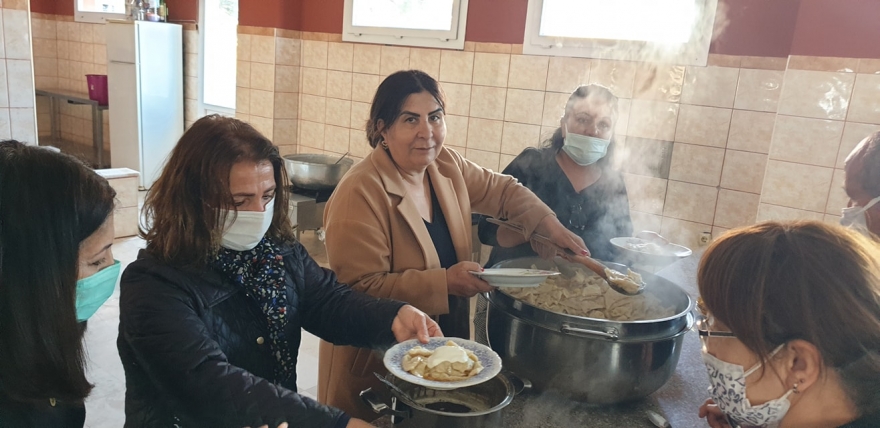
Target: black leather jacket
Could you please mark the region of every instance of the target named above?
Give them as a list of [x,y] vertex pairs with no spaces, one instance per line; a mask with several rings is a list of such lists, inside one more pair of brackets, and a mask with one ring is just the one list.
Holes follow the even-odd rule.
[[[270,351],[266,319],[255,303],[220,273],[210,268],[184,269],[162,265],[143,250],[122,276],[120,288],[120,324],[117,344],[126,375],[125,427],[256,427],[267,424],[272,428],[285,421],[292,427],[342,427],[350,418],[340,410],[328,407],[296,393],[296,377],[278,386],[272,382],[275,359]],[[403,303],[361,294],[338,282],[334,273],[318,266],[299,243],[283,245],[282,255],[287,268],[288,316],[289,322],[286,332],[292,356],[296,358],[301,338],[301,328],[335,344],[366,347],[390,345],[394,340],[390,325]]]

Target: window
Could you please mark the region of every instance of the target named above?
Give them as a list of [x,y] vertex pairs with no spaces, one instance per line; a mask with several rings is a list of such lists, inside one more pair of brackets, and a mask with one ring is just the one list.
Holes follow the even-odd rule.
[[468,0],[345,0],[344,8],[343,41],[456,49],[463,49]]
[[73,0],[75,8],[75,20],[79,22],[103,23],[108,19],[124,19],[126,10],[126,0]]
[[201,109],[204,114],[217,113],[233,116],[236,106],[237,39],[238,11],[238,0],[202,0],[201,8],[202,20],[200,28],[202,65],[201,82],[202,86]]
[[687,65],[706,65],[718,0],[529,0],[523,50],[525,54],[588,57],[593,58],[666,62]]

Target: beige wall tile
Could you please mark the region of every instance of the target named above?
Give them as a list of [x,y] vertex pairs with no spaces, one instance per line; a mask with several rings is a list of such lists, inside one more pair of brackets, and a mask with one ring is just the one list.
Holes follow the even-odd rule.
[[36,19],[32,13],[31,25],[32,23],[32,37],[36,40],[37,38],[48,39],[56,39],[56,21],[52,20],[37,18]]
[[37,141],[35,108],[31,107],[29,108],[10,108],[9,110],[11,129],[11,137],[19,141],[33,144]]
[[251,89],[238,87],[236,89],[236,113],[250,114],[250,95]]
[[33,63],[34,73],[35,77],[57,77],[57,64],[58,60],[56,58],[36,57],[33,59]]
[[685,71],[685,66],[679,66],[663,64],[638,63],[636,67],[636,71],[634,79],[633,98],[659,101],[676,102],[680,102]]
[[350,127],[361,131],[365,131],[366,123],[369,119],[370,103],[359,102],[353,101],[351,107],[351,112]]
[[853,72],[857,70],[860,62],[857,58],[825,57],[789,55],[788,70],[807,70],[827,72]]
[[252,62],[251,64],[250,77],[250,88],[270,91],[274,91],[275,77],[274,73],[276,67],[272,64],[268,64]]
[[368,143],[364,130],[350,129],[349,138],[349,148],[352,152],[351,156],[356,156],[362,158],[366,157],[373,149]]
[[757,112],[745,110],[733,110],[727,144],[727,149],[733,149],[761,153],[769,153],[770,146],[776,117],[776,113],[762,112]]
[[299,126],[301,134],[298,144],[301,148],[302,146],[315,148],[323,150],[325,138],[325,124],[304,120],[299,122]]
[[301,69],[302,81],[301,93],[308,94],[326,96],[327,90],[327,69],[320,69],[304,67]]
[[303,40],[302,43],[302,67],[311,67],[319,69],[327,69],[328,63],[328,42],[323,41]]
[[352,101],[368,102],[372,102],[374,96],[379,84],[379,76],[375,75],[354,73],[352,76]]
[[628,136],[673,141],[675,137],[677,118],[679,111],[679,105],[675,103],[639,100],[633,100],[630,115],[628,127],[626,134]]
[[[9,105],[10,107],[25,108],[33,108],[35,104],[34,86],[33,73],[31,67],[31,62],[27,60],[13,60],[6,60]],[[79,77],[84,81],[86,79]]]
[[494,171],[498,171],[498,169],[500,158],[499,153],[495,152],[491,152],[473,149],[466,149],[466,158],[483,167]]
[[500,154],[499,165],[499,172],[504,172],[504,171],[510,164],[515,158],[516,157],[512,155],[502,154],[504,153]]
[[274,119],[298,119],[299,94],[295,93],[286,93],[276,92],[274,95]]
[[858,73],[869,74],[880,74],[880,59],[867,58],[863,58],[859,60],[859,68]]
[[275,64],[275,36],[269,36],[253,35],[251,41],[251,49],[250,60],[254,62],[270,64]]
[[822,213],[815,212],[769,204],[760,202],[756,219],[757,222],[774,221],[809,220],[822,221],[824,217]]
[[840,169],[835,169],[833,173],[828,200],[824,212],[828,214],[841,215],[841,209],[847,206],[849,199],[844,189],[844,170]]
[[545,90],[548,73],[549,57],[544,56],[520,55],[514,55],[510,57],[510,71],[507,84],[509,88],[527,89],[536,90]]
[[743,57],[742,56],[734,55],[719,54],[709,53],[707,63],[708,66],[725,67],[729,67],[740,68]]
[[[302,94],[300,99],[301,105],[299,113],[299,117],[304,121],[309,121],[321,123],[325,123],[326,98],[324,97],[306,94]],[[305,130],[305,126],[301,125],[303,130]],[[318,146],[310,146],[314,148]]]
[[852,100],[846,120],[865,123],[880,124],[880,74],[859,74],[856,78],[852,96]]
[[[251,63],[248,61],[237,61],[236,80],[236,86],[239,87],[250,88],[251,84],[250,81],[251,71],[250,73]],[[59,62],[59,72],[62,68],[62,66]]]
[[14,59],[29,60],[31,57],[31,47],[28,10],[17,10],[5,9],[2,14],[3,22],[3,42],[5,46],[5,57],[8,59]]
[[718,189],[714,187],[668,180],[666,199],[663,210],[663,216],[706,224],[712,224],[714,215]]
[[301,65],[302,51],[302,40],[278,37],[275,40],[275,63],[280,65],[297,66]]
[[732,109],[688,105],[682,104],[679,110],[679,118],[676,126],[675,141],[717,147],[726,147],[730,125]]
[[477,52],[474,56],[473,69],[473,84],[485,86],[507,87],[507,83],[510,64],[510,55],[506,54],[486,53]]
[[440,74],[440,81],[445,82],[471,84],[474,72],[474,63],[475,61],[473,52],[465,52],[445,50],[441,51]]
[[669,179],[690,183],[712,186],[718,186],[720,181],[725,152],[722,148],[709,147],[679,143],[673,145],[673,151],[670,169]]
[[277,65],[275,67],[275,90],[279,92],[299,92],[300,76],[301,68],[297,66]]
[[436,79],[439,79],[440,65],[440,50],[434,49],[410,48],[409,68],[423,71]]
[[326,115],[325,122],[330,125],[334,125],[347,128],[351,126],[351,101],[335,99],[333,98],[327,98],[326,103]]
[[724,165],[721,180],[721,188],[753,193],[760,193],[762,188],[768,157],[766,154],[747,152],[732,150],[727,150],[724,160]]
[[9,108],[0,108],[0,138],[4,139],[8,139],[12,138],[10,117],[9,112]]
[[476,118],[470,118],[468,124],[467,148],[497,153],[501,151],[501,146],[503,127],[503,122],[501,121]]
[[[298,121],[290,119],[274,119],[273,124],[274,144],[281,146],[292,146],[297,144],[297,137]],[[295,154],[295,151],[290,152]]]
[[682,220],[663,216],[660,234],[674,243],[685,246],[692,249],[698,249],[701,245],[699,241],[702,233],[712,231],[712,225]]
[[509,89],[507,92],[507,100],[504,117],[506,121],[539,125],[542,123],[542,109],[544,101],[544,93],[541,91],[534,91],[515,89]]
[[633,225],[633,230],[636,234],[640,231],[652,231],[660,233],[662,222],[662,216],[636,211],[631,211],[630,213]]
[[392,46],[382,46],[380,53],[380,75],[387,76],[401,70],[409,70],[409,54],[410,50],[408,47]]
[[880,132],[880,125],[865,124],[850,122],[846,122],[843,133],[835,167],[838,168],[843,168],[847,157],[852,151],[862,140],[875,132]]
[[617,96],[621,98],[632,98],[636,63],[632,62],[601,60],[592,60],[589,83],[597,83],[607,87]]
[[252,116],[257,116],[265,118],[273,118],[274,114],[274,93],[270,91],[252,89],[250,92],[250,105],[248,113]]
[[471,89],[470,117],[500,120],[504,120],[505,110],[505,104],[507,93],[507,89],[474,85]]
[[760,195],[752,193],[739,192],[725,189],[719,191],[714,220],[714,224],[726,228],[734,228],[754,224],[757,216],[758,207],[760,199]]
[[847,109],[852,91],[855,75],[851,73],[840,73],[794,70],[789,69],[785,74],[782,92],[780,99],[778,112],[785,115],[826,119],[842,120],[846,118]]
[[332,42],[328,44],[328,69],[342,71],[351,72],[353,67],[353,54],[354,48],[353,44],[347,43],[340,43]]
[[823,212],[826,205],[833,169],[829,168],[794,163],[774,160],[769,159],[761,194],[763,203],[818,212]]
[[441,85],[446,97],[445,102],[445,112],[449,114],[461,115],[468,116],[470,111],[471,91],[471,85],[450,83],[445,83]]
[[184,99],[198,99],[199,85],[199,79],[196,77],[184,76]]
[[740,70],[736,68],[718,67],[699,67],[689,66],[682,91],[681,103],[686,104],[699,105],[730,108],[734,106],[734,102]]
[[785,116],[780,114],[777,117],[769,153],[771,159],[788,161],[820,166],[831,167],[835,165],[844,126],[844,122],[808,118]]
[[349,129],[346,127],[341,127],[329,125],[325,126],[324,145],[324,149],[334,153],[343,154],[349,151],[350,143]]
[[[468,136],[469,118],[466,116],[450,115],[446,115],[445,119],[447,131],[444,144],[454,146],[463,147],[467,147]],[[481,119],[473,119],[476,120],[483,120]]]
[[380,67],[381,47],[377,45],[357,44],[353,44],[353,67],[352,71],[356,73],[372,74],[377,75],[380,73]]
[[618,116],[614,125],[614,131],[616,135],[625,135],[627,131],[629,122],[632,101],[628,99],[618,99]]
[[[476,52],[497,53],[501,53],[510,54],[512,46],[510,44],[502,43],[491,43],[477,42],[473,44],[473,50]],[[469,50],[471,43],[465,42],[465,50]]]
[[548,92],[544,94],[544,100],[542,116],[542,125],[547,126],[560,126],[560,120],[564,113],[565,106],[569,97],[569,94]]
[[274,124],[273,119],[269,118],[264,118],[255,116],[251,116],[250,123],[255,129],[261,133],[270,140],[274,140]]
[[503,129],[503,135],[501,143],[501,154],[518,155],[528,147],[536,147],[540,142],[540,126],[510,122],[504,122]]
[[839,225],[842,216],[838,213],[839,214],[825,214],[823,217],[822,221],[828,224],[835,225]]
[[549,66],[546,87],[547,91],[559,92],[569,94],[578,87],[589,83],[590,79],[591,60],[583,58],[557,57],[551,57],[549,60]]
[[[623,174],[631,210],[650,214],[661,215],[663,211],[666,195],[668,180],[664,179],[624,173]],[[659,222],[657,228],[648,230],[659,230]],[[634,231],[643,230],[634,228]]]
[[784,71],[770,70],[741,69],[739,80],[736,90],[736,95],[734,105],[735,109],[771,112],[777,112],[784,74]]
[[352,73],[341,71],[329,70],[327,73],[327,96],[330,98],[336,98],[346,100],[350,100],[352,95]]

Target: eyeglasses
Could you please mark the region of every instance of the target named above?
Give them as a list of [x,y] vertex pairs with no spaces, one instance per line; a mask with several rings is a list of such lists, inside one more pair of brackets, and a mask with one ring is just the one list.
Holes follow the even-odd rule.
[[695,323],[695,327],[700,337],[704,350],[706,347],[710,337],[727,338],[736,338],[735,334],[729,331],[716,331],[710,330],[710,326],[715,323],[712,317],[707,317],[703,315],[698,315]]

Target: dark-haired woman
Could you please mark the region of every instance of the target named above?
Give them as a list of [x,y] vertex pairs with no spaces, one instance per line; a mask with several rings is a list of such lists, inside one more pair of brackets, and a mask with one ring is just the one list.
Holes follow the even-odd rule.
[[[437,81],[420,70],[393,73],[381,83],[374,97],[366,130],[367,141],[374,149],[365,159],[350,170],[336,188],[325,209],[326,244],[330,265],[342,280],[371,295],[404,300],[431,315],[440,315],[440,325],[447,335],[470,338],[468,297],[491,290],[488,284],[468,273],[481,267],[471,260],[471,211],[508,219],[523,226],[529,235],[534,231],[545,234],[561,245],[580,253],[588,253],[582,240],[564,228],[545,204],[513,178],[482,168],[443,146],[446,134],[444,97]],[[385,371],[380,361],[366,351],[322,343],[320,350],[319,399],[365,418],[376,416],[357,398],[358,391],[376,384],[372,371]]]
[[114,236],[113,215],[115,192],[106,180],[79,161],[67,155],[13,141],[2,141],[0,145],[0,427],[28,428],[33,427],[83,427],[85,419],[84,401],[94,386],[85,378],[85,355],[83,347],[84,324],[113,293],[119,273],[119,262],[114,260],[111,248]]
[[[618,116],[618,98],[605,87],[593,84],[577,88],[568,99],[559,126],[543,148],[526,148],[502,172],[513,176],[537,195],[552,209],[567,228],[581,237],[589,248],[593,258],[610,261],[617,257],[610,242],[611,238],[629,236],[633,233],[627,194],[622,174],[612,168],[610,160],[614,150],[614,131]],[[531,245],[520,237],[482,219],[479,225],[479,235],[482,242],[493,246],[487,267],[504,260],[537,255]],[[660,235],[653,234],[645,238],[656,238]]]
[[276,146],[249,125],[233,118],[207,116],[194,123],[174,148],[163,171],[145,199],[144,209],[151,222],[142,233],[148,246],[126,270],[121,281],[119,350],[126,376],[126,427],[259,427],[349,428],[369,426],[337,409],[325,406],[297,393],[296,363],[302,328],[328,341],[355,346],[383,346],[416,337],[424,341],[441,333],[434,322],[423,313],[405,303],[366,296],[338,282],[333,272],[319,267],[293,235],[293,229],[289,219],[285,168]]
[[769,222],[732,231],[716,240],[703,254],[697,277],[704,317],[698,325],[710,381],[709,399],[699,410],[711,427],[836,427],[857,428],[880,427],[880,251],[874,242],[854,231],[818,222],[775,223]]

